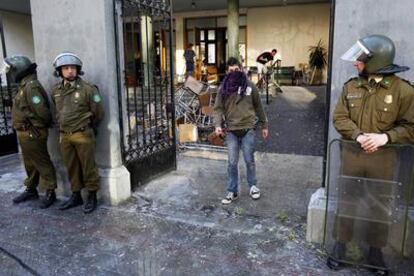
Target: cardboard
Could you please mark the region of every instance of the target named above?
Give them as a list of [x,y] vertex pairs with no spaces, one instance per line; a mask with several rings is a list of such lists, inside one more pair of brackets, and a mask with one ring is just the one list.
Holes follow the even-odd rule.
[[192,124],[183,124],[179,125],[179,142],[182,143],[193,142],[197,142],[198,140],[198,130],[196,125]]
[[198,96],[201,108],[202,107],[211,105],[210,104],[210,100],[211,94],[208,92],[203,92]]

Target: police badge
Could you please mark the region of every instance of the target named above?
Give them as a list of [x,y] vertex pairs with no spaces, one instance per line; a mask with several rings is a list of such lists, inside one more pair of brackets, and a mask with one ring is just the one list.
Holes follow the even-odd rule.
[[386,95],[384,99],[384,102],[387,104],[391,104],[393,102],[393,98],[392,95]]

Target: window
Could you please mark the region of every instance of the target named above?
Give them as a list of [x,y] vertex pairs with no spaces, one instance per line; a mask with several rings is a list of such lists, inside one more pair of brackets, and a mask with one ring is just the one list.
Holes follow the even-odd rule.
[[208,63],[211,64],[216,63],[216,47],[215,43],[209,43],[208,46]]

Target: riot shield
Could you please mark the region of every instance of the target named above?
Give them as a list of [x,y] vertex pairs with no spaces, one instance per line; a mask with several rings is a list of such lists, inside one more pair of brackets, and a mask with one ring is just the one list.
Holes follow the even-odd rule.
[[413,265],[409,250],[414,247],[413,239],[409,237],[408,228],[410,223],[409,206],[412,201],[414,147],[410,145],[387,145],[372,153],[365,153],[357,142],[341,140],[334,140],[329,144],[327,176],[327,199],[324,241],[325,247],[329,255],[328,266],[334,269],[344,264],[361,266],[378,271],[398,271],[404,267]]

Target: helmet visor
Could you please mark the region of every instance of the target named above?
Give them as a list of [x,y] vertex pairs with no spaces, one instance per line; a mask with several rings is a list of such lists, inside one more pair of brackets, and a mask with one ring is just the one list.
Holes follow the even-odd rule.
[[358,40],[348,51],[344,53],[341,57],[342,60],[351,61],[353,62],[358,60],[359,61],[363,61],[364,63],[371,54],[369,50]]
[[0,74],[7,74],[10,70],[11,66],[6,62],[4,60],[0,68]]

